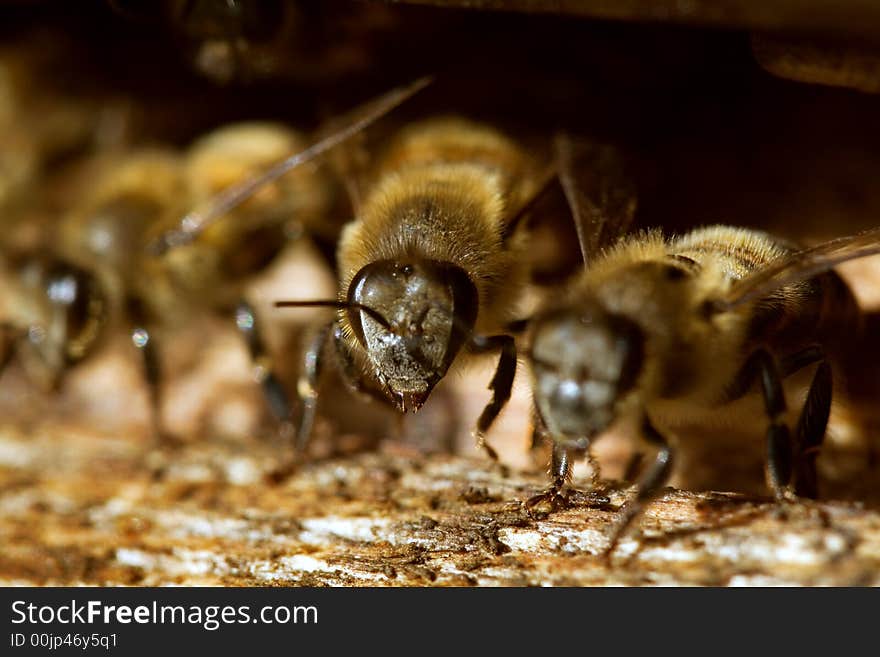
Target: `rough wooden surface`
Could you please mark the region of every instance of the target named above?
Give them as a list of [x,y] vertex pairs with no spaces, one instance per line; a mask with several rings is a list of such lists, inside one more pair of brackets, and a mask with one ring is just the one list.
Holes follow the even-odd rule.
[[312,463],[279,483],[270,477],[278,462],[278,448],[264,443],[198,443],[172,450],[145,451],[129,443],[77,435],[6,435],[0,441],[0,585],[133,584],[416,586],[510,585],[880,585],[880,513],[842,502],[782,509],[766,500],[722,493],[692,493],[670,490],[646,512],[637,530],[622,542],[609,564],[598,557],[627,488],[612,486],[605,505],[582,498],[570,509],[543,519],[530,518],[516,503],[544,485],[542,476],[515,474],[505,478],[482,460],[447,456],[420,457],[389,449]]

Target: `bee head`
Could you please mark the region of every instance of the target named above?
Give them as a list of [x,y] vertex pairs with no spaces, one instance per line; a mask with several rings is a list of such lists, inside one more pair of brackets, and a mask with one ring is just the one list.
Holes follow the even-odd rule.
[[618,402],[635,384],[643,364],[643,334],[635,323],[622,316],[608,313],[596,306],[563,309],[537,316],[532,323],[532,337],[529,358],[532,372],[534,394],[538,409],[548,429],[555,439],[577,443],[589,440],[609,427],[616,418]]
[[[477,314],[477,289],[463,270],[448,263],[413,259],[376,261],[365,266],[355,275],[348,289],[347,315],[355,335],[365,350],[374,372],[389,398],[404,412],[418,410],[426,400],[434,386],[446,373],[450,365],[473,330]],[[375,312],[365,312],[366,307]]]
[[108,318],[108,305],[104,288],[94,274],[73,264],[53,257],[48,256],[27,261],[20,269],[19,276],[25,287],[40,294],[41,314],[29,326],[27,339],[32,349],[37,353],[56,383],[64,368],[81,360],[90,354],[94,349]]

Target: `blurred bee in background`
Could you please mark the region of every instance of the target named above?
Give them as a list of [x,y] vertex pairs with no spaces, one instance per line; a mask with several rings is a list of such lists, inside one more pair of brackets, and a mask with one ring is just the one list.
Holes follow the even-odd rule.
[[318,235],[329,232],[325,212],[330,194],[322,175],[306,168],[262,190],[208,229],[198,240],[159,257],[149,253],[146,244],[171,226],[187,207],[214,195],[223,188],[247,178],[284,155],[302,148],[299,135],[282,124],[245,123],[225,126],[197,140],[185,153],[157,147],[101,153],[73,165],[64,184],[81,185],[75,207],[59,220],[37,222],[45,212],[28,213],[12,222],[19,234],[26,223],[42,234],[21,247],[11,234],[3,241],[5,295],[0,321],[2,327],[0,365],[6,366],[16,354],[30,380],[49,393],[59,389],[64,373],[99,348],[108,332],[105,326],[123,324],[140,354],[150,399],[154,436],[167,436],[161,424],[161,369],[156,333],[184,326],[196,313],[208,311],[234,317],[257,364],[256,369],[273,413],[284,423],[290,416],[287,398],[268,363],[254,308],[244,299],[244,288],[254,276],[267,268],[290,241],[302,235],[306,225]]
[[286,3],[280,0],[259,0],[244,2],[237,0],[164,0],[146,3],[139,0],[107,0],[111,9],[121,16],[133,20],[164,23],[183,42],[195,69],[218,82],[227,83],[237,79],[247,79],[261,72],[261,68],[274,67],[278,65],[268,44],[272,44],[287,28],[291,14]]
[[[860,330],[860,312],[846,284],[830,269],[841,262],[880,252],[880,229],[800,250],[761,231],[713,225],[668,240],[653,232],[620,239],[632,217],[633,204],[613,202],[620,197],[617,175],[586,174],[581,186],[581,153],[574,142],[562,136],[556,146],[561,179],[578,228],[586,269],[528,322],[528,353],[539,433],[549,437],[553,445],[550,489],[526,501],[528,509],[547,503],[554,507],[565,503],[572,458],[587,455],[592,442],[616,422],[634,421],[642,438],[658,450],[656,457],[637,481],[635,498],[627,503],[611,537],[608,553],[645,504],[655,497],[672,473],[675,451],[670,441],[679,428],[696,423],[714,429],[758,423],[766,435],[766,482],[778,501],[818,496],[815,461],[826,431],[832,396],[832,362],[847,362],[846,346]],[[787,422],[786,385],[813,366],[807,397],[792,433]]]
[[[334,243],[340,226],[331,220],[333,189],[332,180],[316,167],[304,167],[263,187],[204,230],[197,239],[157,257],[166,273],[172,279],[176,297],[235,318],[236,327],[244,337],[255,366],[255,376],[263,389],[269,406],[284,432],[290,433],[292,410],[286,393],[266,348],[255,308],[245,299],[244,290],[255,274],[264,271],[291,241],[306,235],[315,242]],[[304,143],[302,136],[281,125],[272,123],[241,123],[216,130],[195,143],[188,152],[185,164],[185,174],[192,204],[199,205],[241,182],[250,180],[288,154],[302,150]],[[166,232],[171,224],[165,223],[152,236]]]
[[56,80],[66,74],[79,51],[75,45],[52,33],[30,32],[0,47],[0,240],[0,373],[17,357],[31,382],[46,392],[58,389],[64,371],[86,358],[104,333],[109,293],[89,266],[78,264],[47,245],[46,233],[53,234],[52,244],[57,242],[57,222],[49,219],[66,197],[51,175],[62,164],[113,140],[107,119],[119,108],[112,102],[99,104],[96,97],[64,89]]
[[[314,225],[324,216],[330,193],[318,171],[304,168],[270,186],[266,186],[188,244],[163,254],[151,253],[146,246],[171,227],[185,209],[214,196],[223,188],[252,177],[287,153],[301,149],[301,136],[283,125],[266,123],[247,123],[224,126],[199,139],[185,152],[157,149],[136,150],[111,157],[97,166],[96,182],[81,199],[79,206],[61,221],[61,247],[66,258],[90,268],[102,280],[115,308],[128,326],[133,344],[142,355],[145,378],[149,386],[156,436],[165,434],[161,426],[161,370],[155,335],[159,329],[179,327],[200,311],[212,311],[234,316],[255,359],[267,358],[258,330],[255,310],[242,298],[245,285],[272,262],[290,240],[302,234],[304,225]],[[260,379],[275,414],[284,422],[290,415],[285,394],[268,366]]]
[[366,72],[371,68],[373,50],[399,23],[390,8],[375,5],[285,0],[165,0],[145,2],[141,0],[107,0],[111,9],[121,17],[138,22],[158,23],[174,37],[192,70],[219,84],[246,83],[276,78],[313,82]]
[[[14,292],[7,297],[11,302],[5,313],[12,329],[8,332],[29,378],[46,391],[57,391],[67,370],[86,358],[98,348],[107,332],[104,328],[123,312],[133,312],[138,322],[145,311],[141,302],[146,291],[162,294],[161,281],[154,280],[153,272],[140,256],[142,241],[153,223],[163,220],[163,213],[172,212],[186,195],[178,154],[170,150],[146,149],[142,151],[103,153],[76,163],[69,174],[73,180],[87,179],[88,192],[78,194],[76,205],[64,216],[43,222],[38,240],[29,246],[24,255],[16,255],[17,248],[4,245],[12,263],[4,277]],[[158,372],[154,351],[146,352],[148,378],[153,385]]]

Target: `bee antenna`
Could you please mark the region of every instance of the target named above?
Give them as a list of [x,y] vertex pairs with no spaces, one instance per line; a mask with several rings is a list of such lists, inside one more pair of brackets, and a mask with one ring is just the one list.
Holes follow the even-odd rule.
[[292,307],[330,307],[338,309],[354,309],[362,311],[366,313],[386,330],[390,331],[392,330],[390,322],[380,313],[371,307],[355,302],[326,299],[324,300],[281,300],[274,303],[275,308]]
[[250,178],[221,192],[210,201],[207,207],[194,210],[181,219],[178,228],[168,231],[148,245],[148,251],[154,255],[161,255],[173,248],[190,243],[212,222],[252,196],[257,190],[273,182],[291,170],[316,158],[357,134],[434,81],[431,76],[426,76],[407,85],[393,90],[354,110],[352,116],[338,119],[345,126],[273,166],[263,173]]

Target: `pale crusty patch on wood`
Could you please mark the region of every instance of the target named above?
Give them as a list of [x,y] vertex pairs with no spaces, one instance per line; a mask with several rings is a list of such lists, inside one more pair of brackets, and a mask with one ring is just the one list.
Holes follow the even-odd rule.
[[0,438],[0,584],[273,585],[438,586],[481,585],[820,585],[880,585],[880,514],[838,502],[789,509],[785,517],[768,501],[731,494],[667,491],[644,515],[635,534],[623,540],[610,564],[599,558],[617,509],[631,490],[609,488],[610,503],[601,507],[580,499],[572,508],[541,520],[524,515],[517,503],[545,484],[543,476],[515,474],[505,479],[483,461],[456,457],[402,457],[383,452],[313,463],[279,484],[266,479],[278,460],[277,450],[263,443],[193,443],[175,451],[142,452],[130,442],[59,433],[27,437],[5,433]]

